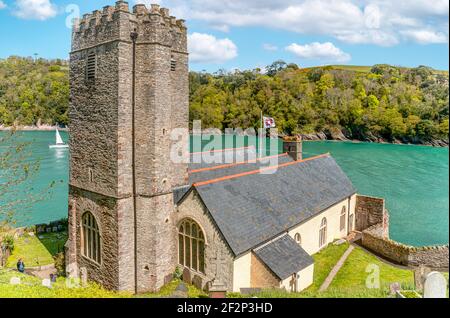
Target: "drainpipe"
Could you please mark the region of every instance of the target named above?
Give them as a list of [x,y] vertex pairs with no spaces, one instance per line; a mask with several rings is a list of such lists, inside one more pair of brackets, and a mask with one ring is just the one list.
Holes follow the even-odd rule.
[[132,173],[133,195],[133,200],[134,234],[134,284],[135,294],[139,293],[138,292],[138,275],[137,252],[137,188],[136,183],[135,150],[135,108],[136,100],[135,102],[136,84],[136,42],[138,35],[135,28],[134,30],[130,35],[133,44],[132,45]]

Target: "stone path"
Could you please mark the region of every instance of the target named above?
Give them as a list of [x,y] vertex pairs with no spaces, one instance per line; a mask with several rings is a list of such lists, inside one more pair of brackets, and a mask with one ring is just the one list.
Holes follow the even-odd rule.
[[328,290],[327,289],[338,272],[343,265],[345,261],[353,250],[355,246],[351,245],[349,247],[344,253],[339,260],[332,269],[325,280],[324,281],[319,289],[319,292],[324,292],[322,291]]

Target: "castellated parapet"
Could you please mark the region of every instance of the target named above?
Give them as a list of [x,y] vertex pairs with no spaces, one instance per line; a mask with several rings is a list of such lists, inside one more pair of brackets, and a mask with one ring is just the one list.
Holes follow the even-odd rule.
[[[170,16],[169,10],[153,4],[150,9],[142,5],[135,5],[131,13],[127,2],[119,1],[112,5],[86,15],[74,25],[72,36],[72,51],[70,55],[70,103],[69,108],[70,128],[69,235],[67,261],[68,265],[86,269],[89,278],[110,289],[141,292],[158,290],[171,277],[177,263],[177,233],[174,218],[173,188],[184,185],[187,180],[187,164],[172,162],[170,152],[173,144],[180,141],[171,141],[171,132],[176,128],[182,128],[188,131],[188,106],[189,100],[187,39],[187,31],[183,21]],[[83,254],[84,245],[82,218],[87,211],[94,216],[101,234],[101,263],[94,262]],[[137,33],[137,38],[133,41],[132,33]]]
[[73,28],[72,51],[88,48],[99,43],[122,39],[120,40],[130,41],[129,35],[132,30],[137,29],[140,42],[148,42],[157,43],[171,47],[176,51],[187,53],[186,32],[187,31],[184,20],[176,18],[170,15],[169,9],[163,8],[156,4],[152,4],[150,10],[143,4],[134,5],[132,12],[129,9],[128,3],[124,1],[118,1],[115,6],[105,6],[102,11],[96,10],[89,14],[84,14],[81,20],[75,22]]

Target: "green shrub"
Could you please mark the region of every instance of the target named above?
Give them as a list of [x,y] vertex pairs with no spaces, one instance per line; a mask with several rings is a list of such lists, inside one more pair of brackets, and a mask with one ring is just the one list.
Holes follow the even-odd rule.
[[54,260],[54,265],[57,271],[57,275],[61,277],[64,277],[66,272],[65,267],[65,256],[64,252],[60,252],[53,256]]
[[12,252],[14,249],[14,237],[11,235],[5,235],[1,243],[2,243],[3,247],[4,246]]

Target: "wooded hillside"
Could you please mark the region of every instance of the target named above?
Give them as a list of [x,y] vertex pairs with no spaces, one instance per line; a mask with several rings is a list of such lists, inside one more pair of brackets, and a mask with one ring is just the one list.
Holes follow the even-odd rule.
[[[258,127],[260,111],[275,118],[279,129],[286,134],[299,133],[310,137],[323,136],[333,139],[345,138],[378,141],[382,140],[407,142],[448,144],[448,72],[434,70],[424,66],[413,68],[401,68],[387,65],[363,66],[333,66],[309,68],[300,68],[294,64],[287,64],[282,61],[276,61],[266,69],[265,75],[259,69],[229,73],[222,71],[211,74],[204,72],[190,72],[190,120],[201,119],[203,128],[240,128]],[[68,66],[66,61],[11,57],[0,61],[0,125],[9,126],[15,123],[20,125],[57,124],[68,124],[67,110],[69,99]]]

